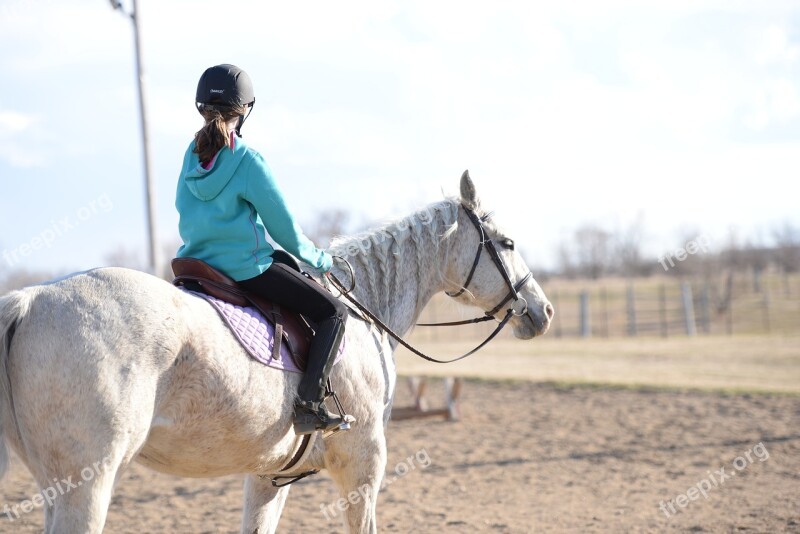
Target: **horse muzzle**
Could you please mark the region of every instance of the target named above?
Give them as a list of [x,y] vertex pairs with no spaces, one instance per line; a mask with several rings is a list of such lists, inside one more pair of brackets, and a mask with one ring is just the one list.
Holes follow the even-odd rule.
[[548,302],[543,305],[529,305],[525,313],[515,316],[513,324],[513,334],[519,339],[527,340],[539,336],[544,335],[549,329],[554,313],[554,307]]

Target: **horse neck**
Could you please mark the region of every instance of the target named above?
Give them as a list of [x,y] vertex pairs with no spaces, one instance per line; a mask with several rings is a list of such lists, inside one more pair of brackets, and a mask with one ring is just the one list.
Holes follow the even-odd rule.
[[412,328],[425,306],[436,293],[444,290],[443,267],[449,260],[450,244],[447,236],[458,217],[458,204],[448,200],[428,207],[378,230],[344,240],[334,245],[334,253],[347,256],[354,268],[357,284],[353,295],[393,330],[402,335]]

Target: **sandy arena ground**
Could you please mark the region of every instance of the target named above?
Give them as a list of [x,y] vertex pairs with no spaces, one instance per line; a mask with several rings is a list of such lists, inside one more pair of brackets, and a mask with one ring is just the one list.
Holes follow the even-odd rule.
[[[388,433],[390,454],[387,476],[390,483],[381,494],[378,515],[381,532],[457,533],[482,532],[800,532],[800,396],[651,391],[581,387],[564,388],[534,383],[469,381],[463,391],[461,421],[417,420],[392,422]],[[180,479],[157,474],[136,465],[125,474],[112,503],[106,533],[199,533],[238,532],[242,498],[241,481],[234,477],[212,480]],[[294,485],[278,532],[342,532],[340,519],[322,508],[338,499],[331,481],[323,475]],[[1,503],[15,505],[32,496],[36,489],[29,474],[15,457],[10,474],[0,484]],[[44,526],[41,511],[37,510],[11,522],[5,514],[0,522],[1,532],[40,532]],[[398,405],[408,403],[406,387],[399,387]],[[441,384],[432,386],[431,401],[439,400]],[[707,488],[707,499],[691,487]],[[727,478],[720,482],[722,468]]]

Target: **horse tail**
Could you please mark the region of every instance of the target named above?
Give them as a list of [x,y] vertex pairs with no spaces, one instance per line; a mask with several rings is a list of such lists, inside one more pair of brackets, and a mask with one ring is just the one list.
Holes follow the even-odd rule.
[[[16,417],[13,405],[12,391],[8,369],[8,364],[12,342],[18,325],[28,313],[32,299],[31,291],[14,291],[4,297],[0,298],[0,403],[4,405],[0,412],[9,413],[14,421]],[[6,441],[4,424],[9,422],[0,418],[0,480],[4,477],[7,471],[9,461]]]

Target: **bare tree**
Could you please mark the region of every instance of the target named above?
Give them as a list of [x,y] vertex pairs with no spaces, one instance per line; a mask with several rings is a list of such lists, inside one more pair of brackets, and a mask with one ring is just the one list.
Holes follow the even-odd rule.
[[561,275],[570,278],[577,276],[577,270],[574,259],[572,247],[567,243],[563,242],[559,244],[557,251],[557,268]]
[[146,256],[140,252],[138,252],[134,249],[129,249],[123,246],[119,246],[116,250],[104,256],[104,262],[106,266],[121,267],[129,268],[137,270],[144,270],[147,262]]
[[652,261],[644,262],[642,256],[642,244],[644,233],[644,217],[642,213],[639,213],[634,221],[632,221],[628,227],[616,231],[613,236],[613,255],[615,259],[613,262],[612,268],[621,274],[628,277],[648,275],[652,272],[654,265]]
[[556,251],[558,269],[563,276],[570,277],[582,276],[597,279],[618,269],[618,263],[615,258],[621,247],[629,261],[634,261],[641,256],[637,236],[626,236],[628,240],[624,242],[617,240],[613,234],[601,227],[590,224],[585,224],[573,232],[570,239],[562,242]]
[[25,269],[16,269],[6,273],[3,281],[0,281],[0,296],[10,291],[42,283],[53,278],[52,274],[48,273],[29,271]]
[[334,237],[345,234],[348,230],[351,220],[350,213],[343,209],[330,209],[320,213],[315,221],[305,227],[304,230],[306,234],[318,247],[327,248]]
[[775,260],[779,267],[786,273],[791,273],[800,270],[800,229],[787,221],[780,226],[774,228],[772,232],[776,247]]
[[728,241],[720,253],[720,258],[725,266],[734,271],[743,271],[746,267],[744,248],[739,237],[737,230],[735,228],[731,228],[728,237]]
[[610,271],[612,254],[611,239],[611,233],[597,226],[585,225],[576,230],[575,235],[576,256],[579,270],[582,274],[596,280]]

